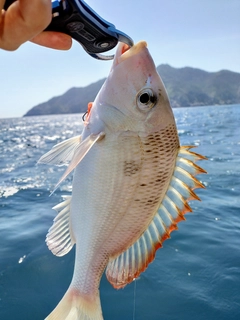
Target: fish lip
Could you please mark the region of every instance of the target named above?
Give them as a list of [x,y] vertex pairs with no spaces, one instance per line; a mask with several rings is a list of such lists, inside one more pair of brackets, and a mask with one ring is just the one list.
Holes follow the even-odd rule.
[[114,60],[114,65],[118,65],[119,64],[142,51],[142,50],[147,48],[147,42],[145,41],[139,41],[139,42],[131,47],[127,44],[120,42],[117,49]]

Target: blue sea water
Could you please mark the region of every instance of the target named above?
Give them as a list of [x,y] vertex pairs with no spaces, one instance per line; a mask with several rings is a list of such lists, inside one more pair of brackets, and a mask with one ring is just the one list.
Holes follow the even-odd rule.
[[[186,215],[187,220],[179,224],[179,230],[172,233],[170,240],[165,241],[162,249],[158,250],[155,260],[137,280],[122,290],[114,290],[103,275],[100,288],[104,320],[203,320],[240,320],[240,105],[231,106],[203,107],[174,109],[177,124],[182,145],[197,145],[196,151],[208,157],[208,161],[199,163],[209,174],[198,176],[207,189],[196,190],[202,201],[190,202],[194,212]],[[51,208],[61,201],[61,195],[71,193],[71,177],[67,179],[53,195],[49,197],[50,192],[65,168],[40,165],[36,165],[37,160],[56,143],[80,133],[82,125],[81,115],[60,115],[9,119],[0,119],[0,320],[42,320],[49,314],[63,296],[71,280],[74,260],[74,250],[62,258],[54,257],[45,244],[45,236],[55,214]]]

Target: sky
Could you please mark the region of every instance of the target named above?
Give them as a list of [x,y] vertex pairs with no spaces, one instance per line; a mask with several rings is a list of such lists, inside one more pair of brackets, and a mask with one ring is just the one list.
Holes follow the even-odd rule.
[[[136,43],[141,40],[147,40],[149,50],[157,66],[163,63],[178,68],[188,66],[214,72],[225,69],[240,73],[240,0],[139,0],[135,1],[123,0],[85,0],[101,17],[114,24],[116,28],[130,35]],[[112,61],[99,61],[91,58],[76,41],[69,51],[59,51],[43,47],[27,42],[14,52],[5,51],[0,49],[0,81],[1,87],[0,118],[20,117],[37,104],[44,102],[55,96],[61,95],[72,87],[84,87],[107,76],[111,67]]]

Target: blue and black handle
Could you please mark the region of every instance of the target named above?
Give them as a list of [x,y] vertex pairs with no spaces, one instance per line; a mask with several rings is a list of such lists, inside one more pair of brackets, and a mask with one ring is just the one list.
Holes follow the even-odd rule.
[[[52,3],[52,20],[50,24],[46,29],[46,31],[53,31],[65,33],[80,43],[87,53],[94,58],[102,60],[109,60],[113,58],[113,55],[107,56],[100,54],[114,48],[119,41],[123,42],[131,46],[133,45],[133,40],[126,34],[116,29],[114,25],[108,22],[102,18],[82,0],[54,0]],[[6,10],[15,0],[6,0],[5,2],[4,9]]]

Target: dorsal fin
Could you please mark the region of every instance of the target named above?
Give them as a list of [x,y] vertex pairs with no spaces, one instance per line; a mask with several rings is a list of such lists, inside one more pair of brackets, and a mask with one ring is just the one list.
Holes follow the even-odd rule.
[[69,252],[74,245],[75,241],[71,232],[70,219],[70,208],[71,196],[63,196],[64,201],[52,208],[58,212],[58,213],[54,220],[52,227],[50,228],[46,237],[46,242],[48,247],[54,255],[58,256],[62,256]]
[[157,249],[162,247],[163,241],[169,238],[172,231],[177,229],[177,223],[185,219],[183,215],[187,212],[192,211],[187,201],[195,199],[200,200],[193,190],[197,188],[205,188],[194,176],[200,173],[204,173],[207,172],[193,162],[206,158],[193,152],[187,151],[192,147],[188,146],[186,147],[180,147],[174,172],[167,191],[161,204],[153,219],[147,229],[133,245],[127,250],[114,259],[109,261],[106,271],[107,280],[112,284],[114,288],[122,288],[136,278],[146,269],[148,265],[154,258]]

